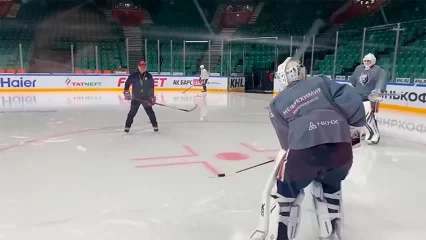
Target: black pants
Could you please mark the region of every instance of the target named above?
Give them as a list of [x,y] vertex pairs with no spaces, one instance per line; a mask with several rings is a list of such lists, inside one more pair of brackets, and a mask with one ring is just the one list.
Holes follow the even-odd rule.
[[153,127],[158,127],[158,123],[157,122],[155,113],[153,110],[152,106],[149,106],[147,103],[136,100],[132,100],[130,110],[127,117],[125,125],[126,128],[130,128],[133,123],[135,117],[140,107],[140,105],[142,105],[145,111],[148,116],[151,123]]
[[353,160],[352,147],[351,143],[330,143],[316,146],[307,149],[297,150],[289,150],[286,161],[281,168],[278,176],[277,187],[278,193],[287,198],[295,198],[299,194],[301,190],[305,188],[314,180],[322,183],[324,192],[332,194],[340,190],[341,188],[341,183],[347,176],[352,165]]
[[207,91],[206,85],[208,81],[208,79],[204,79],[206,80],[202,80],[203,91]]

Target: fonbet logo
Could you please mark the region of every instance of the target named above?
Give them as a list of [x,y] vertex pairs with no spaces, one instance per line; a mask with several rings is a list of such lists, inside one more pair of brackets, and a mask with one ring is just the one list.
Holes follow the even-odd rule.
[[8,78],[4,78],[0,77],[0,87],[3,88],[34,88],[36,85],[36,80],[26,80],[21,77],[18,79],[13,79],[9,77]]
[[[154,79],[154,87],[162,87],[160,88],[164,87],[165,81],[167,81],[167,78],[165,77],[156,77],[152,78]],[[124,78],[119,78],[117,85],[117,87],[124,87],[124,83],[126,82],[127,78],[122,77]]]
[[73,81],[69,78],[68,77],[65,81],[65,84],[69,87],[100,87],[102,82],[90,82],[84,81],[76,82],[78,81]]

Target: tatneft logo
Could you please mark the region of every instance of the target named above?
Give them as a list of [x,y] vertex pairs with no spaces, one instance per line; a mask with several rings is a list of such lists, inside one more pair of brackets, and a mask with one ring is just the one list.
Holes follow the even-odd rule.
[[36,85],[36,80],[26,80],[21,77],[18,79],[4,78],[0,77],[0,87],[3,88],[34,88]]
[[84,82],[86,81],[77,82],[73,81],[69,78],[68,77],[65,81],[65,82],[67,86],[78,87],[97,87],[101,86],[102,82]]

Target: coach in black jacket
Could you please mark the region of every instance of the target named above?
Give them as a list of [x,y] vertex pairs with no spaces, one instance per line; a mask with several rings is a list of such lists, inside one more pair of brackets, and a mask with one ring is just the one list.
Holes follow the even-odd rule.
[[[155,132],[158,132],[158,125],[155,114],[152,107],[156,103],[156,98],[154,94],[154,80],[151,74],[146,71],[146,62],[140,61],[138,64],[138,71],[130,74],[125,83],[124,91],[123,93],[126,100],[131,100],[131,106],[127,118],[125,125],[125,132],[129,132],[135,116],[137,113],[141,104],[149,118]],[[132,85],[132,95],[129,91],[130,85]]]

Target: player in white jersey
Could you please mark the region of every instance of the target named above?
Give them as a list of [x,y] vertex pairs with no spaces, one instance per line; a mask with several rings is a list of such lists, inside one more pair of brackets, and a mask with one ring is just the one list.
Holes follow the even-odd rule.
[[206,85],[208,81],[209,75],[208,71],[205,69],[204,65],[201,65],[200,67],[201,71],[200,78],[200,82],[201,82],[203,87],[203,91],[201,92],[206,92],[207,90]]

